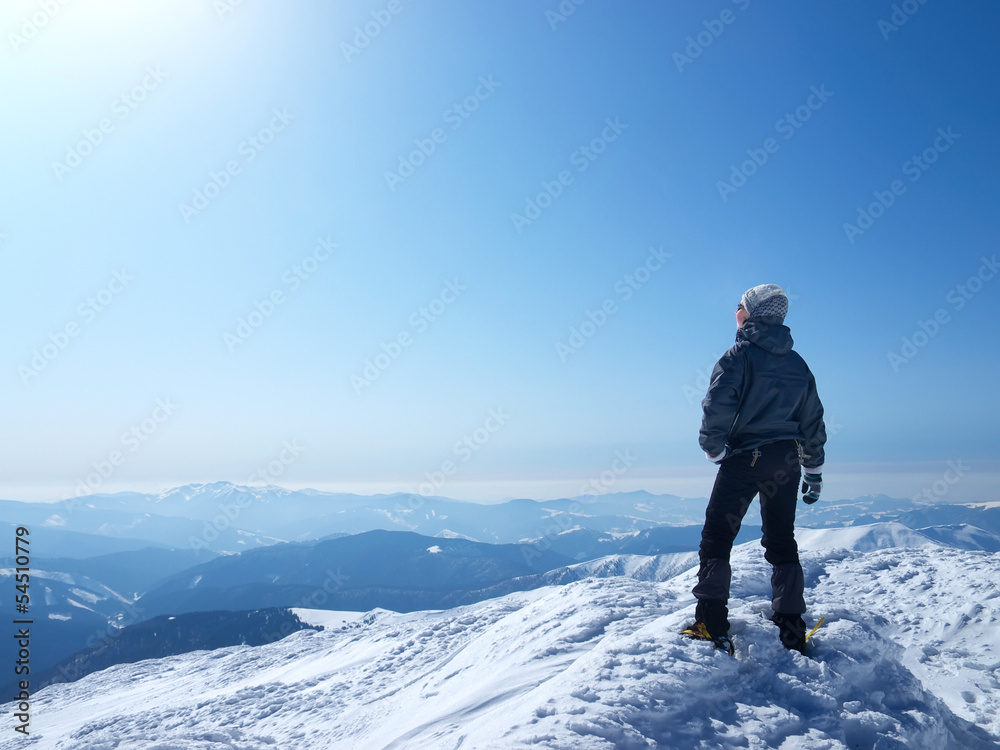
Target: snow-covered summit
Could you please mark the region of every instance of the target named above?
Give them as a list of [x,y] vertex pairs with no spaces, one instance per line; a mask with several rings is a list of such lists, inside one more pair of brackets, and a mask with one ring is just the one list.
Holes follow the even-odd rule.
[[403,614],[377,612],[318,633],[302,631],[269,646],[229,648],[119,666],[39,693],[33,703],[33,740],[37,747],[82,750],[135,747],[259,750],[266,748],[646,748],[667,747],[904,748],[996,748],[1000,729],[1000,555],[932,546],[856,552],[844,549],[803,553],[811,621],[825,615],[811,659],[783,650],[765,613],[771,573],[756,542],[735,550],[732,613],[737,659],[677,636],[692,615],[693,568],[661,582],[632,579],[636,560],[627,561],[620,575],[540,588],[449,610]]

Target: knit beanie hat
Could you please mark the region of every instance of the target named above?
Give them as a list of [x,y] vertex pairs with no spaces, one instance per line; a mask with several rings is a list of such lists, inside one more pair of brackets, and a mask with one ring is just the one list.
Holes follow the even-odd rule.
[[745,292],[741,301],[750,319],[766,317],[775,317],[783,321],[787,313],[788,307],[788,299],[784,292],[779,286],[772,284],[764,284],[753,287]]

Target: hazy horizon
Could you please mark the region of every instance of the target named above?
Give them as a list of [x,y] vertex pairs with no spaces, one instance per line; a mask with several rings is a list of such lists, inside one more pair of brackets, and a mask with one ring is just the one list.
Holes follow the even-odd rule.
[[[431,495],[461,501],[494,504],[513,499],[551,500],[593,494],[644,491],[654,495],[672,495],[694,499],[707,499],[714,480],[714,467],[693,467],[680,476],[654,478],[624,475],[617,477],[596,475],[589,477],[554,479],[452,481],[428,493],[428,482],[408,481],[346,481],[337,483],[303,480],[282,481],[280,477],[268,484],[292,491],[305,490],[366,496],[401,493]],[[991,467],[984,471],[982,462],[961,464],[953,461],[952,466],[969,469],[968,475],[959,477],[944,461],[941,465],[928,462],[905,466],[898,464],[883,466],[853,466],[844,472],[829,469],[821,503],[849,500],[869,495],[885,495],[895,498],[947,503],[1000,503],[1000,472]],[[111,494],[122,492],[157,494],[188,485],[206,485],[222,482],[248,487],[265,486],[233,478],[198,478],[190,481],[108,482],[90,494]],[[24,502],[56,502],[84,495],[57,488],[39,486],[11,487],[0,488],[0,499]]]

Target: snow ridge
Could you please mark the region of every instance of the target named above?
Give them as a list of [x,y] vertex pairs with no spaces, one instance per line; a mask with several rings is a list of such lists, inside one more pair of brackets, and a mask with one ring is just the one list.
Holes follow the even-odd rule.
[[665,562],[617,561],[622,575],[586,578],[440,612],[380,613],[323,632],[303,631],[269,646],[228,648],[114,667],[75,683],[48,687],[33,702],[33,745],[69,750],[152,747],[162,750],[261,750],[265,748],[647,748],[666,747],[905,748],[996,748],[1000,737],[1000,554],[936,547],[803,552],[810,621],[826,616],[810,659],[783,649],[766,618],[771,573],[756,542],[735,549],[732,611],[737,659],[677,635],[693,614],[693,568],[662,581],[642,580]]

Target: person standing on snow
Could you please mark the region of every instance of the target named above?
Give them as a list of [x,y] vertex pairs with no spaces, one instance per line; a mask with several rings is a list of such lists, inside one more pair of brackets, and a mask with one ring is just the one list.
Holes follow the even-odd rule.
[[699,444],[719,469],[707,508],[699,552],[700,567],[693,593],[697,600],[696,622],[685,631],[688,635],[713,641],[716,647],[734,653],[729,634],[728,605],[731,578],[730,553],[743,518],[755,496],[760,495],[765,558],[772,566],[772,616],[786,649],[805,650],[804,583],[794,531],[798,483],[803,469],[802,499],[809,504],[817,501],[821,490],[826,438],[823,411],[813,376],[804,360],[794,350],[789,328],[783,325],[789,299],[778,285],[765,284],[746,290],[736,311],[737,327],[736,342],[715,365],[703,407]]

